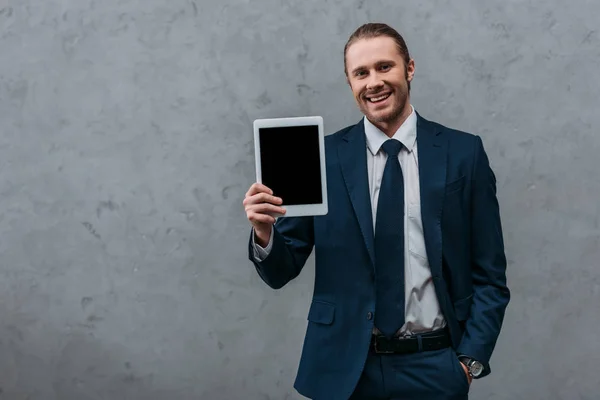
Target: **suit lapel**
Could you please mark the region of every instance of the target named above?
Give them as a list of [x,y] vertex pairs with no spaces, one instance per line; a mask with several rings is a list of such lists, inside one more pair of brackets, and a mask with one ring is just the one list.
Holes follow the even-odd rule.
[[[447,143],[445,138],[438,126],[424,119],[417,113],[417,147],[419,163],[419,172],[421,207],[421,212],[427,253],[433,276],[442,274],[442,244],[441,217],[446,177]],[[343,178],[369,254],[374,268],[375,264],[374,247],[374,238],[371,203],[368,182],[368,176],[366,154],[366,139],[362,120],[342,138],[338,151]]]
[[349,194],[356,217],[372,263],[374,268],[375,263],[374,250],[374,239],[371,202],[368,181],[368,175],[366,153],[366,140],[363,120],[348,131],[346,135],[342,138],[341,144],[338,148],[338,155],[345,184]]
[[424,119],[417,113],[417,146],[419,166],[420,195],[421,199],[421,212],[426,248],[430,266],[433,276],[442,274],[442,243],[441,218],[446,177],[447,153],[447,141],[438,126]]

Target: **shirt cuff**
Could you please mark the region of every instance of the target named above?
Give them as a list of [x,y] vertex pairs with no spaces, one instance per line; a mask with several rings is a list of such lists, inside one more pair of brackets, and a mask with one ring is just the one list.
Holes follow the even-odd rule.
[[273,242],[273,232],[271,227],[271,231],[269,241],[266,247],[264,248],[259,245],[255,241],[255,233],[253,228],[252,235],[252,243],[254,250],[254,257],[256,261],[261,262],[265,260],[269,254],[271,250]]

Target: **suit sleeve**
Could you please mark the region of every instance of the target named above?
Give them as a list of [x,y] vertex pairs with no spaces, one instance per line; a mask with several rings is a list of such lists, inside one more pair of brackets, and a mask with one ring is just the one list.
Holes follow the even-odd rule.
[[485,366],[483,377],[491,372],[489,362],[502,326],[506,308],[510,299],[510,294],[506,281],[506,263],[499,206],[496,194],[496,178],[491,168],[480,137],[477,136],[475,142],[471,199],[471,240],[472,278],[474,291],[470,317],[466,322],[464,334],[456,353],[467,355],[479,361]]
[[271,247],[266,257],[255,257],[255,248],[253,242],[253,230],[250,234],[249,247],[249,259],[254,265],[261,279],[269,286],[274,289],[280,289],[299,275],[312,251],[314,244],[313,217],[284,217],[278,219],[272,230]]

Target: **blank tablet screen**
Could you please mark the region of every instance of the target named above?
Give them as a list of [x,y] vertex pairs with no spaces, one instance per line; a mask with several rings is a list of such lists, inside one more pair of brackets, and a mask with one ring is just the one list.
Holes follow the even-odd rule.
[[275,196],[281,197],[284,205],[294,205],[317,204],[322,203],[323,197],[321,180],[320,159],[319,138],[317,125],[259,128],[260,158],[262,183],[273,190]]

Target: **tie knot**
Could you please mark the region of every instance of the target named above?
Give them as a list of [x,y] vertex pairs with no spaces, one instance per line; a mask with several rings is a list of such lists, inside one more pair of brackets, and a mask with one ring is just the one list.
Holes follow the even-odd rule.
[[399,141],[394,139],[390,139],[385,142],[382,145],[383,150],[385,151],[388,156],[393,157],[398,155],[402,147],[402,143]]

